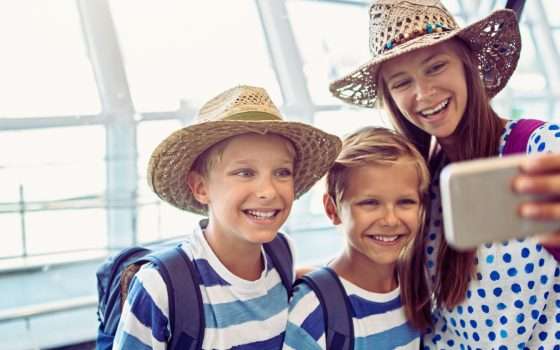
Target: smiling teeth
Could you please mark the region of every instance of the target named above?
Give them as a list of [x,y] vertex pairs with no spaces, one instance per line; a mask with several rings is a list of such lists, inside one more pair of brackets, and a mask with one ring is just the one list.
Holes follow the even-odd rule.
[[448,99],[433,107],[435,108],[430,109],[426,109],[422,111],[420,111],[420,114],[424,116],[429,116],[437,113],[444,109],[448,104],[449,103],[449,99]]
[[397,236],[390,236],[374,235],[376,236],[371,236],[376,240],[377,240],[385,242],[391,242],[395,241],[399,238],[398,234]]
[[260,218],[271,218],[275,215],[277,211],[276,210],[272,211],[268,211],[264,212],[264,211],[251,210],[247,210],[246,212],[251,215]]

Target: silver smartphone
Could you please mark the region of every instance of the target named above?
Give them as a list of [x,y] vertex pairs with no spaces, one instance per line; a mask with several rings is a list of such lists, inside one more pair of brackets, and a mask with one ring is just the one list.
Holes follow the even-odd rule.
[[488,158],[477,160],[452,163],[443,169],[440,178],[444,230],[446,239],[450,245],[460,250],[475,248],[484,243],[505,241],[510,239],[526,237],[535,234],[549,232],[560,229],[560,221],[551,220],[547,221],[524,219],[517,215],[519,204],[527,200],[538,199],[543,199],[543,197],[516,194],[512,190],[512,180],[519,172],[520,163],[529,156],[523,155]]

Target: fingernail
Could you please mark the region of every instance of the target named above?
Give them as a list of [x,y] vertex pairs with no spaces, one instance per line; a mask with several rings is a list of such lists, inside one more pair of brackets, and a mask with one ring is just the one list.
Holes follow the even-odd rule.
[[538,214],[538,209],[536,206],[532,205],[528,204],[530,205],[523,205],[521,208],[521,214],[523,217],[532,218],[536,217]]

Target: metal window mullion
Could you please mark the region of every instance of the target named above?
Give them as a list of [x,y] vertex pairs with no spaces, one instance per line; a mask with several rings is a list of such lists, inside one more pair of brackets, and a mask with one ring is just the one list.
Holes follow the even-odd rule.
[[109,247],[117,247],[129,245],[135,241],[137,208],[136,207],[137,179],[137,156],[135,112],[124,67],[124,63],[118,42],[116,31],[110,11],[108,0],[77,0],[84,37],[96,80],[102,107],[102,113],[106,118],[106,169],[107,179],[106,186],[108,231]]
[[[315,109],[308,89],[306,77],[303,69],[304,63],[301,57],[290,22],[285,0],[255,0],[260,17],[272,64],[284,98],[284,104],[282,110],[288,117],[295,116],[302,121],[312,124]],[[292,209],[292,213],[284,229],[289,232],[307,222],[310,214],[310,198],[308,196],[295,202]]]

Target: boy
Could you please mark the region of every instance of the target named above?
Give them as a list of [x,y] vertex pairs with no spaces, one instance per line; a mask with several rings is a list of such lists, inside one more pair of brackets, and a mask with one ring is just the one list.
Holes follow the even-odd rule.
[[[273,240],[288,216],[294,199],[306,192],[325,173],[340,151],[340,140],[313,127],[302,123],[284,121],[264,89],[247,86],[238,86],[222,93],[205,104],[199,112],[196,123],[173,133],[156,148],[150,160],[148,179],[152,188],[162,199],[179,208],[208,216],[181,247],[192,261],[199,276],[205,323],[202,349],[226,349],[245,346],[262,349],[281,349],[287,318],[288,292],[281,282],[278,270],[264,251],[262,245]],[[134,277],[123,310],[113,349],[165,349],[170,338],[168,293],[160,273],[153,265],[146,265]]]
[[[387,129],[368,127],[357,131],[344,139],[342,151],[327,175],[327,190],[323,198],[324,208],[331,222],[343,231],[347,242],[344,251],[327,265],[335,279],[340,279],[349,306],[354,338],[349,340],[355,349],[420,349],[420,332],[429,322],[429,298],[423,276],[413,276],[411,266],[421,263],[422,254],[414,254],[414,246],[422,243],[422,239],[415,240],[422,227],[426,194],[429,182],[429,173],[421,154],[402,137]],[[325,326],[325,306],[308,284],[300,282],[294,289],[294,295],[290,303],[289,318],[284,349],[334,349],[333,344],[327,344]]]

